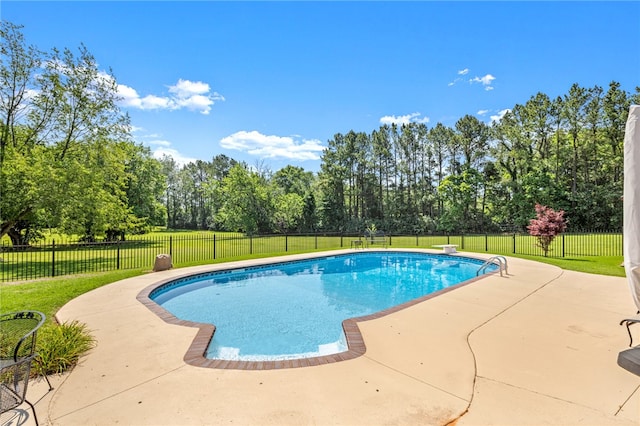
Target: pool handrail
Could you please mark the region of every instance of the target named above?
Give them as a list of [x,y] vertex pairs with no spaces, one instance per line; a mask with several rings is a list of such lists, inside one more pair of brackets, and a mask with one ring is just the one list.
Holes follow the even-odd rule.
[[496,255],[486,260],[480,267],[476,273],[476,276],[479,276],[481,272],[483,272],[491,265],[495,265],[499,267],[500,276],[503,277],[503,270],[508,276],[508,269],[507,260],[504,256]]

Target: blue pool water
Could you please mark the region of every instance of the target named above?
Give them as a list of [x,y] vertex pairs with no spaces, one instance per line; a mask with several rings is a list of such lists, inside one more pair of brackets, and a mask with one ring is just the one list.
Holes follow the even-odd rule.
[[342,324],[345,319],[369,315],[443,289],[475,277],[482,261],[454,256],[385,251],[356,253],[203,274],[164,285],[151,293],[150,298],[178,318],[189,321],[214,324],[216,331],[207,353],[208,358],[252,361],[300,358],[341,352],[347,350]]

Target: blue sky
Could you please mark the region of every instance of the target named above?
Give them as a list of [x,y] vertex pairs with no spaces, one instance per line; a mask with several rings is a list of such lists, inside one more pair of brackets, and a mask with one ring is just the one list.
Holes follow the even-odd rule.
[[135,139],[159,155],[166,152],[182,163],[197,159],[209,161],[219,153],[255,166],[259,162],[275,171],[289,164],[317,172],[323,148],[334,135],[352,130],[370,133],[384,123],[420,121],[431,127],[440,122],[449,126],[468,113],[488,123],[516,104],[525,102],[539,91],[553,97],[566,94],[573,83],[586,87],[617,81],[630,93],[640,84],[640,2],[431,2],[349,2],[119,1],[103,2],[81,1],[1,1],[0,17],[21,26],[27,41],[43,50],[70,48],[76,52],[82,42],[95,57],[101,69],[111,69],[120,87],[123,110],[131,115]]

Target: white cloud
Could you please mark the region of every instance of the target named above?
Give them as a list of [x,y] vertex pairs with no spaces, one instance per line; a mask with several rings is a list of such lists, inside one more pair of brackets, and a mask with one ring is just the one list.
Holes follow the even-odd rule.
[[210,88],[209,84],[202,82],[195,82],[187,80],[179,79],[175,85],[168,86],[169,96],[159,96],[152,94],[141,97],[135,89],[125,85],[119,84],[117,90],[121,98],[120,105],[124,107],[129,107],[144,110],[176,110],[184,108],[193,111],[199,112],[204,115],[209,114],[212,105],[217,101],[223,101],[226,99],[217,92],[210,93]]
[[495,122],[500,120],[506,113],[512,111],[509,109],[504,109],[500,111],[499,110],[498,114],[490,116],[491,122]]
[[209,92],[210,88],[207,83],[199,82],[192,82],[188,80],[179,79],[175,86],[169,86],[169,92],[173,93],[176,97],[181,98],[187,98],[193,95],[200,94],[205,94]]
[[226,99],[216,91],[209,95],[210,89],[208,83],[199,82],[195,82],[179,79],[175,86],[169,86],[169,92],[174,95],[174,100],[177,106],[186,108],[194,111],[198,111],[205,115],[209,113],[213,104],[217,101],[223,101]]
[[296,160],[320,160],[320,154],[325,148],[319,140],[312,139],[310,140],[305,139],[299,140],[287,136],[265,135],[255,131],[240,131],[222,139],[219,144],[224,148],[247,152],[249,154],[258,156],[262,158],[284,158]]
[[[164,155],[172,157],[179,167],[181,167],[189,163],[196,163],[197,159],[185,156],[176,150],[171,148],[165,147],[160,147],[152,151],[154,158],[161,159]],[[157,145],[161,145],[161,143],[156,143]],[[171,144],[169,142],[167,146]]]
[[477,76],[470,80],[472,82],[478,82],[483,84],[484,85],[490,85],[495,78],[495,77],[490,74],[488,74],[482,77],[477,77]]
[[118,84],[117,89],[118,94],[121,98],[120,105],[124,107],[140,107],[141,103],[139,96],[136,90],[130,87],[124,85]]
[[[178,166],[181,167],[189,163],[197,161],[195,158],[187,157],[171,147],[171,142],[160,138],[160,136],[156,134],[146,134],[135,138],[145,140],[141,143],[149,147],[154,158],[161,159],[164,155],[172,157]],[[144,129],[138,127],[133,131],[139,132],[144,131]]]
[[176,109],[174,106],[174,102],[170,99],[165,97],[161,97],[154,95],[148,95],[138,100],[141,104],[137,107],[144,110],[153,109]]
[[[464,68],[466,69],[459,70],[457,71],[457,75],[462,76],[467,75],[469,72],[469,68]],[[464,80],[460,77],[456,77],[454,80],[448,83],[448,86],[452,86],[461,81],[463,81]]]
[[481,77],[476,76],[468,81],[472,84],[475,83],[481,83],[484,87],[485,85],[485,90],[490,91],[488,90],[493,90],[493,87],[491,86],[492,82],[495,78],[494,76],[490,74],[486,74],[485,76]]
[[399,125],[408,124],[412,122],[417,123],[427,123],[430,121],[429,117],[425,117],[419,118],[422,114],[418,112],[413,113],[401,116],[394,116],[392,115],[388,116],[384,116],[379,119],[380,123],[389,125],[394,124]]
[[486,114],[490,111],[488,110],[479,110],[477,113],[477,115],[481,115],[481,116]]
[[164,140],[153,140],[147,143],[152,146],[155,146],[153,145],[159,146],[168,147],[172,144],[168,141]]

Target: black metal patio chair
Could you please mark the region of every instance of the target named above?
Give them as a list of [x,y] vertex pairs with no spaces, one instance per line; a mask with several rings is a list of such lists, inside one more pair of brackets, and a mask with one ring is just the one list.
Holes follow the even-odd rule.
[[[45,320],[45,314],[35,311],[20,311],[0,315],[0,414],[16,408],[24,402],[31,407],[36,425],[38,425],[37,415],[33,404],[26,399],[26,393],[31,372],[32,363],[37,356],[35,352],[36,346],[37,332]],[[43,375],[51,391],[53,389],[47,376]]]
[[640,323],[640,311],[638,311],[638,315],[624,319],[620,323],[620,325],[625,325],[629,336],[630,341],[629,345],[630,349],[619,352],[617,363],[621,367],[628,371],[640,376],[640,345],[635,347],[633,345],[633,336],[630,328],[632,325]]

